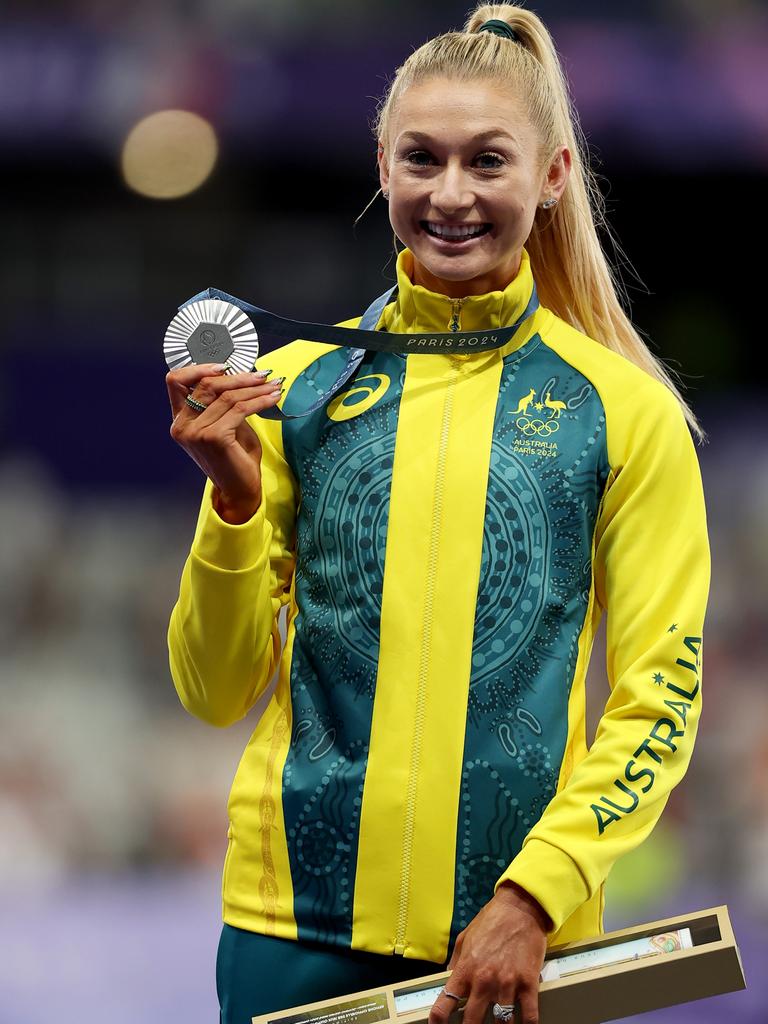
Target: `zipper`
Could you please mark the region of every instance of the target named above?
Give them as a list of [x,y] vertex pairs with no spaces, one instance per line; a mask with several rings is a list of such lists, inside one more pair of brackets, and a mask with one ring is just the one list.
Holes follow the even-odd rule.
[[444,487],[448,442],[452,413],[454,391],[460,371],[458,362],[451,360],[451,372],[446,391],[438,452],[432,527],[429,545],[422,637],[414,727],[414,733],[407,790],[398,914],[394,953],[404,955],[406,946],[405,936],[407,923],[415,822],[415,806],[421,758],[426,702],[428,673],[430,664],[435,586],[444,497]]
[[450,331],[455,332],[460,331],[460,324],[459,319],[462,306],[465,299],[462,298],[452,300],[452,319],[449,325]]

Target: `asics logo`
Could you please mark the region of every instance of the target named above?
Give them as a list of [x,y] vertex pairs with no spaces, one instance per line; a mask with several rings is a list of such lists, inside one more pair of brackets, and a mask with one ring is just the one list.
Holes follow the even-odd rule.
[[[355,386],[335,397],[327,406],[327,414],[330,419],[336,422],[342,422],[356,417],[374,406],[387,391],[391,382],[389,377],[385,374],[370,374],[356,378]],[[369,381],[376,383],[363,383]]]

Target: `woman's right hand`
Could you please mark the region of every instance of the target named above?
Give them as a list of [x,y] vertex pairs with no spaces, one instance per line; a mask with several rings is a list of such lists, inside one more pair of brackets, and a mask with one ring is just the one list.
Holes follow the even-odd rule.
[[[218,515],[227,522],[235,524],[247,522],[261,504],[261,445],[258,437],[245,418],[275,405],[280,397],[283,378],[268,382],[264,379],[270,371],[226,375],[223,364],[193,364],[167,373],[166,380],[173,416],[170,432],[172,437],[193,459],[214,485],[213,503]],[[208,408],[198,413],[184,400],[189,395]]]

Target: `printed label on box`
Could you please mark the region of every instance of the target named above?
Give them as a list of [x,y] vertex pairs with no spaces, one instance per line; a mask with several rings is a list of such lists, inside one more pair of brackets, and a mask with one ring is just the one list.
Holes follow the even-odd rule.
[[271,1017],[268,1024],[377,1024],[390,1018],[385,992],[347,1000],[294,1014]]

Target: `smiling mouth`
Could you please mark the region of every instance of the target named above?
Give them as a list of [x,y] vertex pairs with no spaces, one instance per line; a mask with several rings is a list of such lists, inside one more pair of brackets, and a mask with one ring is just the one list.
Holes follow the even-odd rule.
[[454,243],[462,243],[482,236],[491,230],[492,225],[487,223],[483,224],[459,225],[448,227],[441,227],[426,221],[420,221],[420,225],[425,232],[431,236],[442,241]]

